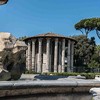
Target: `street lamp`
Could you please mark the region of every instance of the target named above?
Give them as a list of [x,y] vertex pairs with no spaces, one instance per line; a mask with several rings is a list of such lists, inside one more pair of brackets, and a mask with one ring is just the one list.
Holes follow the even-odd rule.
[[9,0],[0,0],[0,5],[6,4],[8,1]]

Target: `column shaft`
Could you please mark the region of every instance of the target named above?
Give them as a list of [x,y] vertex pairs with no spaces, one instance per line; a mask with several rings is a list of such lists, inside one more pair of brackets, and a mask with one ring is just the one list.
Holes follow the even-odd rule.
[[70,53],[71,49],[71,42],[72,41],[68,40],[68,49],[67,62],[67,72],[71,72],[71,67],[70,69],[71,65],[71,59],[70,61],[71,57]]
[[49,72],[50,70],[50,39],[47,39],[47,44],[46,51],[47,57],[46,68],[46,72]]
[[58,67],[57,65],[57,61],[58,57],[57,59],[58,55],[57,57],[58,53],[58,38],[56,38],[55,41],[54,54],[54,72],[57,72],[57,67]]
[[38,61],[37,72],[41,73],[42,71],[42,39],[40,37],[38,47]]
[[62,42],[62,72],[64,72],[65,62],[65,39],[63,39]]
[[28,48],[26,51],[26,69],[28,69]]
[[35,71],[35,41],[37,40],[32,40],[32,71],[36,72]]
[[50,44],[51,42],[50,47],[50,72],[53,72],[53,62],[52,64],[53,60],[53,54],[52,54],[54,50],[52,50],[53,48],[53,44],[51,43],[53,43],[51,39]]
[[73,62],[74,50],[74,42],[72,42],[71,45],[71,72],[73,72]]
[[60,40],[58,44],[59,50],[58,48],[59,55],[58,53],[59,59],[58,57],[59,62],[58,60],[59,63],[58,68],[58,72],[61,72],[62,68],[61,70],[61,43]]
[[28,63],[27,61],[28,65],[28,70],[31,70],[31,43],[32,42],[28,41]]

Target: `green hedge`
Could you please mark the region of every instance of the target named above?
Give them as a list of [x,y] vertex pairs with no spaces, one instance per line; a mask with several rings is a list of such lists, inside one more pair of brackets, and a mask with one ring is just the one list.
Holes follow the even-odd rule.
[[56,73],[52,72],[48,73],[38,73],[31,71],[26,71],[25,74],[37,74],[46,75],[50,75],[55,76],[53,75],[58,76],[75,76],[79,75],[87,77],[85,78],[87,79],[94,79],[95,77],[95,75],[100,75],[100,73],[80,73],[70,72]]
[[29,71],[27,70],[26,69],[25,74],[41,74],[30,70]]
[[43,75],[51,75],[64,76],[75,76],[79,75],[87,77],[85,78],[88,79],[94,79],[95,77],[95,75],[99,75],[100,73],[99,74],[97,73],[81,73],[69,72],[71,73],[67,72],[59,73],[55,73],[51,72],[53,73],[43,73]]

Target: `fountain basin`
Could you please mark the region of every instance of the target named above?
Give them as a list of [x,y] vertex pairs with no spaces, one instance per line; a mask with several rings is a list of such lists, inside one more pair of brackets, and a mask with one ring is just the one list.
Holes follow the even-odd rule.
[[55,94],[56,93],[89,93],[89,90],[94,87],[100,87],[100,81],[96,80],[92,80],[80,79],[71,79],[65,78],[67,79],[55,80],[37,80],[31,81],[33,80],[28,80],[20,81],[22,80],[16,81],[1,81],[0,84],[0,97],[10,96],[23,95],[39,94],[44,94],[51,93]]

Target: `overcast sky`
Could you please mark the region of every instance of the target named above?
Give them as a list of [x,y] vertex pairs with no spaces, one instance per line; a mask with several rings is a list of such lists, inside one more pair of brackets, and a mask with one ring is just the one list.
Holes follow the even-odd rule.
[[[65,35],[65,36],[69,36],[78,35],[82,33],[80,31],[76,31],[74,27],[75,23],[76,23],[82,19],[86,18],[99,17],[100,17],[100,0],[9,0],[9,1],[6,5],[0,6],[0,31],[3,32],[9,32],[13,34],[13,35],[17,37],[28,36],[34,36],[34,35],[43,33],[52,32]],[[93,36],[97,39],[96,40],[97,44],[100,44],[100,40],[97,37],[95,33],[96,32],[91,32],[89,36],[89,38]]]

